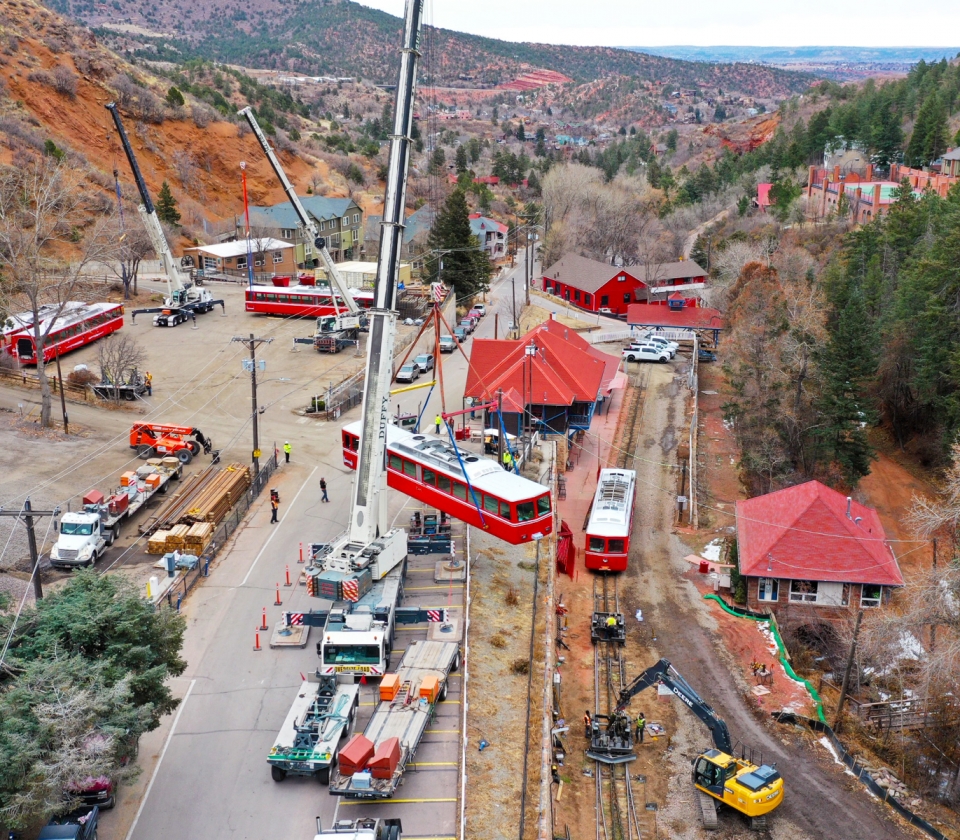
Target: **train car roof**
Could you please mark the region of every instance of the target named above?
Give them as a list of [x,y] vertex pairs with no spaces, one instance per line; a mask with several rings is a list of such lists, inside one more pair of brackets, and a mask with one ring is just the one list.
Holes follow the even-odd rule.
[[631,470],[605,469],[601,472],[586,533],[601,536],[626,536],[626,529],[629,525],[629,518],[635,495],[635,472]]
[[[13,321],[12,325],[5,322],[1,332],[5,336],[34,326],[34,316],[32,310],[6,316],[8,322]],[[41,322],[59,308],[59,304],[44,304],[39,307],[38,313]],[[85,306],[84,302],[74,301],[68,301],[64,306],[64,312]]]
[[[261,284],[255,284],[246,287],[248,291],[253,291],[275,293],[313,293],[321,295],[329,295],[331,290],[329,285],[303,285],[299,284],[291,286],[280,286]],[[365,289],[350,289],[351,295],[354,297],[372,298],[374,294],[373,290]]]
[[[121,309],[123,304],[107,302],[84,303],[80,302],[68,302],[59,316],[55,318],[47,317],[42,320],[40,326],[42,332],[52,332],[82,321],[89,317],[115,309]],[[54,322],[51,326],[50,321]]]
[[[549,492],[549,488],[515,473],[504,470],[496,461],[466,452],[460,453],[466,471],[465,475],[453,446],[442,439],[415,434],[391,424],[388,427],[388,446],[401,454],[405,454],[427,466],[461,481],[468,480],[475,489],[489,493],[505,501],[514,503],[531,500]],[[361,433],[361,421],[345,425],[344,429],[356,435]]]

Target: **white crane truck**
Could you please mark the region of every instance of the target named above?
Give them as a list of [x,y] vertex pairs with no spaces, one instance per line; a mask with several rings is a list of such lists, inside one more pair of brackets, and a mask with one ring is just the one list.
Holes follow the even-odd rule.
[[329,783],[331,768],[335,765],[340,747],[346,740],[355,721],[359,702],[359,686],[355,684],[338,683],[337,677],[320,677],[319,682],[307,680],[303,683],[268,756],[273,781],[282,782],[287,775],[316,776],[321,783]]
[[182,276],[175,263],[154,206],[120,117],[116,104],[111,102],[104,106],[110,111],[135,180],[142,201],[138,208],[154,250],[163,264],[167,282],[167,295],[162,307],[138,309],[131,312],[131,320],[135,322],[137,314],[154,314],[154,326],[175,326],[198,314],[209,312],[218,304],[225,311],[223,299],[214,300],[209,290],[194,285],[189,279]]
[[104,552],[120,535],[123,522],[136,515],[154,495],[166,492],[169,483],[182,475],[182,464],[175,459],[161,459],[157,458],[121,477],[121,486],[107,496],[97,490],[90,490],[83,497],[83,510],[63,514],[60,519],[57,541],[50,551],[50,564],[56,568],[68,569],[94,565]]

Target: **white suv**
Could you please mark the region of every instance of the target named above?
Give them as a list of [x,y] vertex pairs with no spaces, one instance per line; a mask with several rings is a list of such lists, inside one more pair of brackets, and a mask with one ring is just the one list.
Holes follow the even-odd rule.
[[628,362],[641,362],[646,361],[666,363],[671,357],[667,349],[651,344],[637,345],[629,347],[622,352],[622,358]]
[[647,334],[638,336],[634,343],[640,344],[653,342],[670,347],[675,355],[679,347],[679,343],[668,339],[662,335],[652,332],[648,332]]
[[626,349],[631,349],[647,347],[653,347],[667,353],[671,359],[675,357],[676,353],[676,348],[668,343],[661,341],[657,341],[649,339],[645,340],[631,342]]

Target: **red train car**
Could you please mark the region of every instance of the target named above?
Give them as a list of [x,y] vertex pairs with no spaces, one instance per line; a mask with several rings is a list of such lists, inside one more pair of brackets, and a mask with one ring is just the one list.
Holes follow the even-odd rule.
[[[256,285],[248,286],[245,291],[245,311],[249,312],[298,317],[321,317],[336,314],[336,309],[331,289],[327,286],[318,286],[307,284],[299,284],[294,286],[276,285]],[[374,291],[357,289],[351,292],[360,309],[368,309],[373,305]],[[347,308],[338,294],[337,300],[341,313]]]
[[[481,528],[511,544],[525,543],[551,533],[553,526],[553,512],[549,488],[503,469],[494,461],[468,453],[461,453],[463,467],[452,445],[440,439],[410,432],[389,424],[387,438],[388,486],[476,527]],[[342,428],[343,459],[346,466],[356,470],[361,424],[356,422]]]
[[633,470],[611,469],[602,469],[586,531],[585,550],[585,564],[588,569],[619,572],[627,569],[635,501],[636,475]]
[[[44,361],[49,362],[58,355],[63,355],[120,329],[123,325],[124,308],[121,304],[103,302],[88,304],[80,302],[67,302],[58,316],[42,317],[39,330],[47,335],[44,344]],[[19,358],[22,364],[36,365],[37,361],[33,319],[29,318],[30,323],[26,324],[23,329],[9,336],[7,352]]]

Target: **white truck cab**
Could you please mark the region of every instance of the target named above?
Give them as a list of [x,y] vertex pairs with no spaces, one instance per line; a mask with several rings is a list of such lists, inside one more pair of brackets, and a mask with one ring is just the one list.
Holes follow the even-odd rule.
[[57,542],[50,551],[51,564],[57,568],[72,568],[94,565],[109,543],[103,530],[101,517],[98,513],[79,512],[62,514]]

